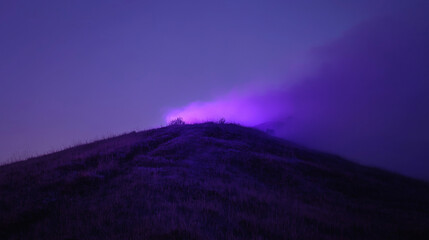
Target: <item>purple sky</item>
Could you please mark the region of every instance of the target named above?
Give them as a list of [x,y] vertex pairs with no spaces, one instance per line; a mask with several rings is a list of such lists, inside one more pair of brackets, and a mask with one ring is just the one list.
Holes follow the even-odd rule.
[[[160,126],[164,123],[165,113],[195,101],[206,102],[221,98],[225,101],[236,96],[230,92],[234,89],[246,92],[249,85],[254,86],[288,85],[288,81],[301,81],[301,78],[287,78],[301,67],[311,71],[313,65],[306,66],[308,53],[321,46],[328,46],[361,23],[378,16],[411,11],[421,8],[416,1],[339,1],[248,1],[23,1],[0,1],[0,162],[47,152],[71,145],[111,134]],[[270,120],[280,114],[277,109],[294,108],[287,103],[272,106],[272,100],[251,95],[252,101],[264,109],[269,105],[274,109],[265,117]],[[377,165],[389,164],[386,159]]]

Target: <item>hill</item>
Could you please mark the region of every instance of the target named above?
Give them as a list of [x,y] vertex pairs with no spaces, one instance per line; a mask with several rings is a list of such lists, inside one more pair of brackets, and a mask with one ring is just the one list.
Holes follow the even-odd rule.
[[205,123],[201,124],[172,126],[140,132],[135,132],[0,167],[0,239],[429,239],[429,187],[427,183],[378,169],[359,165],[334,155],[311,150],[269,135],[261,131],[232,124]]

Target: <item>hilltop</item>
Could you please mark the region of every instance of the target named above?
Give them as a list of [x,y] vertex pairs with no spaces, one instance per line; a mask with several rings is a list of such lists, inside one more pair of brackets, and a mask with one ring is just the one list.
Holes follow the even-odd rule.
[[134,132],[0,167],[0,239],[426,239],[429,234],[429,185],[424,182],[375,168],[363,166],[334,155],[312,150],[269,135],[261,131],[232,124],[204,123],[200,124],[171,126],[139,132]]

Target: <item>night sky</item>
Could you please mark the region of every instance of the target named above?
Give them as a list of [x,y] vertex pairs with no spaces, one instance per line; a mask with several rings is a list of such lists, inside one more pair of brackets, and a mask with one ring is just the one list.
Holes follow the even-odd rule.
[[217,119],[224,116],[227,120],[251,126],[275,121],[285,123],[277,134],[308,146],[340,154],[365,164],[378,166],[420,178],[428,179],[429,165],[429,98],[429,46],[429,20],[426,16],[429,8],[425,1],[339,1],[248,1],[23,1],[0,1],[0,163],[58,150],[68,146],[111,135],[166,125],[166,119],[182,116],[189,122]]

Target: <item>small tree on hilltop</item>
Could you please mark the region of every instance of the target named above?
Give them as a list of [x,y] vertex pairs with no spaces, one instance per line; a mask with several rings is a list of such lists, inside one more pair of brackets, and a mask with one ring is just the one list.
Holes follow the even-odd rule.
[[218,123],[221,124],[225,124],[226,121],[225,118],[221,118]]
[[179,117],[175,119],[170,121],[169,125],[184,125],[185,123],[181,117]]

